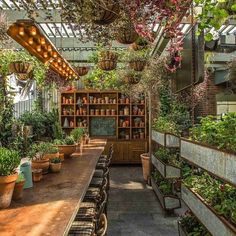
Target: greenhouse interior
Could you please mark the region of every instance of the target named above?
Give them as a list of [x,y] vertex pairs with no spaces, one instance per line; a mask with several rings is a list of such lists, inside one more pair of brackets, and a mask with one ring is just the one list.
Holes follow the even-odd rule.
[[0,236],[184,236],[236,236],[236,0],[39,0],[0,0]]

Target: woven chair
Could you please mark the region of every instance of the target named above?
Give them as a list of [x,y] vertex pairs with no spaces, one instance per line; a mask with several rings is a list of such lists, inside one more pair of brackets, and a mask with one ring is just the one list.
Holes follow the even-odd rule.
[[79,209],[78,213],[76,214],[75,221],[80,221],[78,220],[85,221],[91,221],[96,222],[97,213],[98,209],[97,208],[97,204],[93,202],[82,202]]
[[105,236],[107,231],[108,221],[107,223],[107,218],[105,214],[101,214],[98,225],[98,230],[96,231],[96,235],[99,236]]
[[93,222],[87,221],[74,221],[72,224],[68,234],[70,236],[95,236],[95,224]]

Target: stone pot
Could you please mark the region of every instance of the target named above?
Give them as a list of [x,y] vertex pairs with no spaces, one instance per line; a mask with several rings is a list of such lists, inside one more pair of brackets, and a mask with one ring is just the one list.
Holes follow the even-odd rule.
[[54,173],[60,172],[61,168],[61,163],[50,163],[50,170]]
[[7,176],[0,176],[0,209],[6,208],[10,205],[12,197],[15,184],[15,182],[18,176],[18,173],[15,173],[15,174]]
[[18,200],[22,198],[23,196],[23,189],[25,182],[25,180],[20,181],[22,182],[15,183],[15,185],[13,193],[13,200]]
[[49,173],[48,172],[49,166],[49,159],[43,159],[41,160],[32,160],[32,164],[30,165],[32,165],[32,169],[42,169],[42,173],[45,174]]

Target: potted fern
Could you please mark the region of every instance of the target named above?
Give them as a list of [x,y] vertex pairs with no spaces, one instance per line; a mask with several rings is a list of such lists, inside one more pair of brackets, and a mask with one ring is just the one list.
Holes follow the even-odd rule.
[[61,168],[61,159],[59,158],[54,158],[50,160],[50,168],[53,173],[55,173],[60,172]]
[[14,188],[16,179],[17,179],[18,175],[17,171],[16,173],[16,168],[19,166],[20,162],[20,157],[18,152],[14,150],[7,149],[8,148],[3,148],[0,148],[0,208],[6,208],[10,205]]

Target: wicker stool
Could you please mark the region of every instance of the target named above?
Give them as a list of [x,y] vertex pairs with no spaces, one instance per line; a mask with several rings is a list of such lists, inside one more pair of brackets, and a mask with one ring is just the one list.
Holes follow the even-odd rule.
[[101,189],[97,187],[89,187],[84,197],[84,202],[91,202],[91,201],[96,203],[100,201],[101,199]]
[[98,177],[102,178],[104,175],[105,170],[101,169],[96,169],[94,173],[93,177]]
[[74,221],[71,226],[70,230],[68,234],[70,236],[94,236],[95,234],[95,224],[93,222],[85,221]]
[[96,235],[99,236],[105,236],[107,231],[107,227],[108,223],[107,222],[107,218],[105,214],[101,214],[100,219],[99,217],[98,228],[96,231]]

